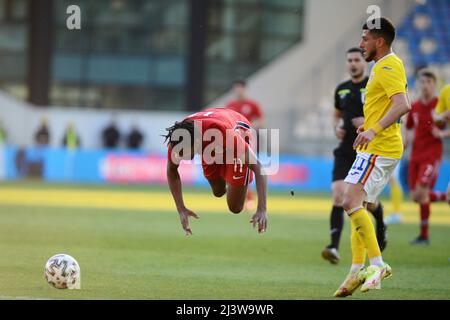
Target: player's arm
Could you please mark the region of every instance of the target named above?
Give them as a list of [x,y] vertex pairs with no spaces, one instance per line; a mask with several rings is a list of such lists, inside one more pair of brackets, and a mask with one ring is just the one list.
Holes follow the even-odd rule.
[[369,142],[373,140],[376,135],[380,132],[396,122],[405,114],[410,111],[411,107],[409,100],[405,93],[398,93],[391,96],[392,105],[388,111],[382,119],[376,124],[372,128],[368,128],[365,132],[360,132],[355,140],[353,147],[356,149],[360,146],[363,150],[367,149]]
[[413,139],[414,134],[414,130],[408,128],[404,126],[402,128],[402,138],[404,149],[408,148],[410,144]]
[[432,113],[433,120],[436,124],[440,125],[444,124],[448,121],[450,120],[450,110],[438,114],[434,109]]
[[402,137],[404,149],[408,148],[410,144],[413,139],[414,135],[414,130],[409,128],[405,126],[402,126]]
[[254,228],[258,224],[258,232],[261,233],[265,232],[267,229],[267,176],[264,174],[263,169],[261,164],[258,160],[254,152],[248,147],[246,154],[248,155],[246,158],[249,167],[253,172],[255,176],[256,187],[258,199],[257,207],[257,211],[252,217],[250,222],[252,223]]
[[182,192],[182,185],[180,176],[178,170],[179,165],[172,162],[170,158],[167,161],[167,178],[170,190],[176,206],[178,212],[180,216],[180,220],[183,228],[187,235],[192,234],[189,224],[189,217],[199,218],[195,213],[185,207]]
[[336,137],[340,140],[342,140],[345,136],[346,132],[344,128],[344,124],[343,120],[342,109],[340,105],[341,101],[340,102],[340,97],[338,93],[339,89],[339,87],[338,86],[335,90],[334,97],[334,105],[333,124],[334,130]]
[[435,126],[434,128],[433,126],[432,132],[433,136],[437,137],[435,138],[444,139],[450,137],[450,129],[444,130],[442,130]]
[[336,137],[340,140],[341,140],[345,137],[346,131],[343,127],[344,125],[342,114],[341,110],[337,109],[335,109],[333,119],[333,124]]
[[401,131],[403,143],[405,149],[408,148],[408,147],[413,139],[414,131],[414,122],[412,114],[412,112],[409,112],[404,118],[406,117],[406,121],[402,122],[403,124],[401,128]]
[[[391,96],[392,103],[391,107],[386,114],[378,123],[382,130],[383,130],[399,120],[400,119],[411,110],[411,105],[407,96],[405,93],[399,93]],[[376,128],[370,128],[376,132]]]
[[364,125],[364,117],[356,117],[351,120],[351,121],[353,125],[355,128],[359,128],[359,127]]

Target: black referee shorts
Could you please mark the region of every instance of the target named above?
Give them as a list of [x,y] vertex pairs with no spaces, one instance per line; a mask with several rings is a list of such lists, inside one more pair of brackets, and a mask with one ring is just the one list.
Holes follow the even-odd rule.
[[354,162],[356,158],[356,152],[347,152],[341,148],[336,148],[333,153],[334,155],[334,162],[332,176],[332,182],[345,179]]

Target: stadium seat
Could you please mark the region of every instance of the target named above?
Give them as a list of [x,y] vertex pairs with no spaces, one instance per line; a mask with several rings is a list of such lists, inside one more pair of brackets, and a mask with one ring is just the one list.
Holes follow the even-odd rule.
[[[406,55],[410,55],[410,60],[413,64],[413,70],[423,66],[432,65],[439,65],[441,70],[444,65],[448,65],[450,60],[450,25],[450,1],[446,0],[428,0],[424,5],[420,4],[415,5],[410,12],[404,19],[398,29],[397,36],[408,44],[400,50],[404,51],[410,51]],[[446,81],[450,81],[447,74],[443,74]]]

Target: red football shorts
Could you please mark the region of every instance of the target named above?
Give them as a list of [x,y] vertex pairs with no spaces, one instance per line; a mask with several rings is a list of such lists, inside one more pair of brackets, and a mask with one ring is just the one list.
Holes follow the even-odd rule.
[[[236,157],[236,151],[235,151],[233,163],[221,164],[203,164],[203,169],[204,175],[207,180],[215,180],[221,178],[225,180],[228,185],[239,186],[247,186],[252,182],[253,178],[253,172],[249,169],[248,165],[243,163],[242,160]],[[238,143],[242,149],[250,148],[248,144],[247,138],[245,134],[248,131],[241,129],[237,128],[235,131],[235,146],[236,148]]]
[[421,184],[419,185],[430,187],[428,188],[433,189],[438,177],[440,166],[441,160],[439,159],[433,162],[431,161],[411,161],[409,164],[409,176],[408,181],[410,190],[414,190],[417,184]]
[[235,186],[247,186],[252,182],[253,178],[253,172],[249,169],[248,165],[242,164],[235,160],[235,164],[215,164],[203,165],[203,169],[204,175],[207,180],[211,180],[224,179],[227,184]]

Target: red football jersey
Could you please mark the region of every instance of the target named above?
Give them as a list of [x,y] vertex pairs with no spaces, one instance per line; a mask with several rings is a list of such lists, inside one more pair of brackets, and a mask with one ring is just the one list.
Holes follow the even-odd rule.
[[[237,151],[244,152],[250,147],[245,138],[247,133],[251,136],[251,131],[247,131],[251,128],[249,121],[242,115],[232,110],[221,108],[209,108],[191,115],[186,118],[195,122],[201,122],[201,128],[203,142],[202,145],[202,166],[205,177],[209,180],[213,180],[220,177],[226,180],[229,184],[236,185],[248,185],[252,180],[252,174],[247,165],[242,163],[242,161],[237,159]],[[208,139],[203,139],[204,135],[210,129],[216,129],[221,132],[223,140],[219,142],[220,147],[219,149],[223,156],[215,155],[214,151],[214,157],[221,157],[223,163],[216,163],[208,162],[206,158],[211,150],[205,151],[208,146],[213,142]],[[230,159],[227,159],[226,155],[227,150],[231,150]],[[169,145],[168,157],[170,160],[171,152],[171,148]],[[227,160],[232,161],[227,164]]]
[[[191,115],[185,118],[194,121],[200,121],[202,126],[202,136],[208,129],[212,129],[212,128],[220,130],[224,139],[224,145],[225,145],[227,136],[231,133],[236,134],[237,130],[241,130],[245,131],[249,130],[251,126],[248,120],[242,115],[232,110],[221,108],[209,108]],[[211,142],[209,141],[203,141],[203,149]]]
[[421,100],[417,100],[412,104],[412,108],[407,117],[406,125],[407,129],[414,129],[414,137],[412,146],[411,161],[434,161],[442,158],[443,149],[442,140],[433,136],[432,131],[434,124],[432,116],[432,112],[436,106],[438,100],[435,96],[428,104],[424,104]]
[[263,115],[260,107],[258,103],[254,101],[246,99],[244,100],[234,100],[229,102],[226,106],[226,108],[233,110],[239,113],[244,116],[248,119],[248,121],[252,122],[263,118]]

